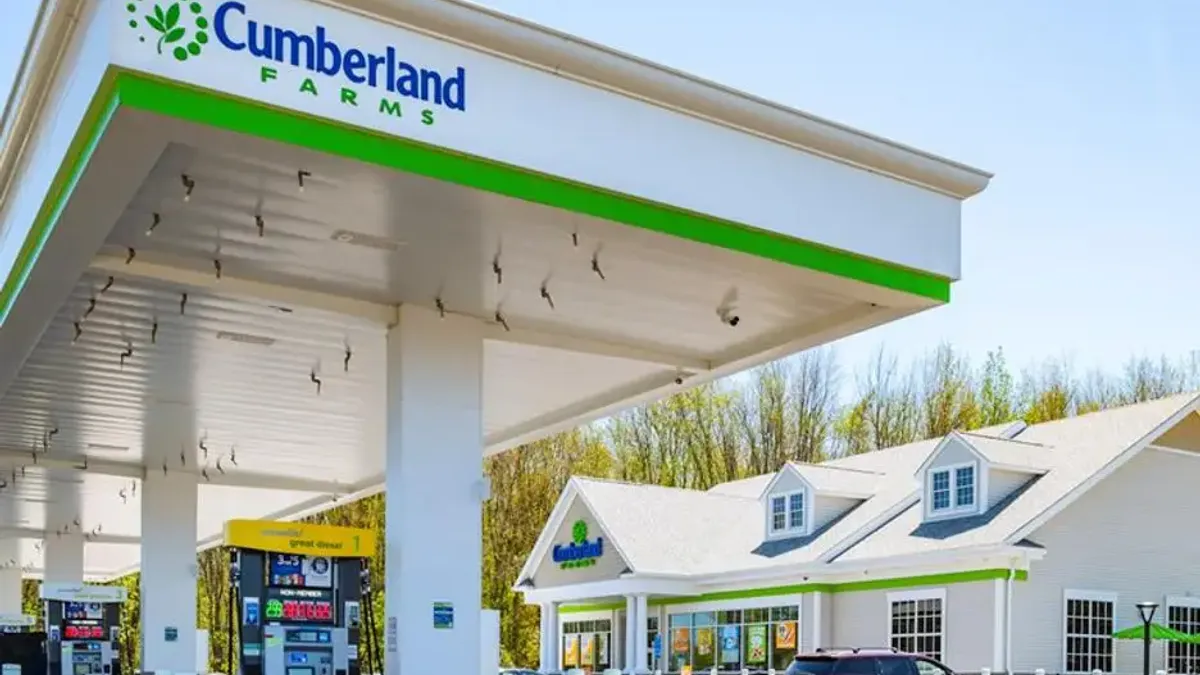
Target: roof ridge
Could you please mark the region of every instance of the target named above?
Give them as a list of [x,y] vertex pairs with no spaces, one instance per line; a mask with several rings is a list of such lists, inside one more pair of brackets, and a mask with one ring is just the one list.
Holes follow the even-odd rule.
[[597,483],[624,487],[644,489],[658,489],[672,492],[743,500],[748,501],[758,501],[757,497],[752,498],[719,492],[715,493],[711,492],[711,488],[707,490],[702,489],[663,485],[655,483],[641,483],[609,478],[589,476],[574,476],[570,478],[580,484],[589,483]]
[[[877,476],[885,476],[886,474],[882,472],[860,468],[848,467],[827,464],[824,462],[815,463],[809,462],[803,462],[795,460],[788,460],[787,464],[798,468],[809,467],[813,467],[831,470]],[[771,474],[762,474],[766,476]]]
[[1032,447],[1053,448],[1054,446],[1036,442],[1021,440],[1014,438],[1007,438],[978,433],[977,431],[956,431],[961,435],[1005,442],[1024,445]]

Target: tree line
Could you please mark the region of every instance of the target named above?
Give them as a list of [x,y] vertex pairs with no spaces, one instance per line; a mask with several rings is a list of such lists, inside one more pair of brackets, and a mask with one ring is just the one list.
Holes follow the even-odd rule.
[[[1022,419],[1032,424],[1200,389],[1200,351],[1179,359],[1131,358],[1119,372],[1077,372],[1068,359],[1051,359],[1016,373],[998,349],[976,364],[946,344],[902,367],[897,358],[881,350],[859,368],[847,372],[831,348],[816,349],[721,382],[703,385],[588,426],[532,443],[485,460],[493,496],[483,506],[483,606],[501,611],[501,663],[537,667],[539,612],[510,589],[569,477],[576,475],[698,489],[740,478],[774,471],[787,460],[815,462],[944,435],[953,429],[970,430]],[[230,598],[227,552],[217,547],[198,554],[198,625],[210,631],[210,669],[229,674],[227,609]],[[384,523],[384,494],[339,506],[311,519],[317,522],[381,530]],[[127,668],[139,668],[140,630],[137,574],[116,581],[131,592],[122,616],[122,657]],[[376,616],[383,617],[384,539],[380,536],[371,571]],[[26,585],[26,611],[39,616],[36,584]],[[382,626],[377,626],[376,644],[383,645]]]

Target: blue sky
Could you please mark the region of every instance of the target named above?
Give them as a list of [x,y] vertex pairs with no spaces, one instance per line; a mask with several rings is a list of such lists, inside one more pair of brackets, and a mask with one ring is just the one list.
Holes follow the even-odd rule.
[[[490,6],[845,123],[993,171],[997,176],[988,191],[964,206],[963,274],[947,306],[843,342],[838,348],[844,364],[862,363],[882,344],[902,357],[916,355],[945,340],[978,358],[1000,345],[1016,367],[1051,357],[1071,357],[1078,367],[1117,370],[1132,355],[1181,355],[1197,347],[1200,317],[1193,300],[1200,283],[1200,189],[1200,3],[1187,0],[1005,0],[839,0],[745,0],[735,5],[727,0],[610,0],[602,1],[490,0]],[[22,0],[7,7],[0,28],[0,91],[7,90],[36,1]]]

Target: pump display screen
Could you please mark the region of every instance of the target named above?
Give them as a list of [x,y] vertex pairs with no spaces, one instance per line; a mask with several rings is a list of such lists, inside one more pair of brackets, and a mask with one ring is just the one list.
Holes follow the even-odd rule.
[[104,639],[104,630],[102,625],[96,625],[67,624],[64,628],[63,635],[65,640],[100,640]]
[[335,619],[332,592],[315,589],[280,588],[269,588],[264,611],[264,618],[268,621],[287,623],[306,623],[333,624]]
[[269,561],[269,585],[274,586],[287,587],[332,588],[332,562],[330,558],[322,556],[308,556],[289,554],[271,554]]
[[103,620],[104,610],[102,603],[66,602],[63,610],[64,618],[68,620],[86,619],[87,620]]

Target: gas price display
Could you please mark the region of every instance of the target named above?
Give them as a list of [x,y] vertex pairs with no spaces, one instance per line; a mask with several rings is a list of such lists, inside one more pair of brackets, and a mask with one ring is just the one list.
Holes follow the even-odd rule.
[[332,602],[325,600],[274,598],[266,602],[265,617],[269,620],[276,620],[290,622],[319,622],[325,623],[333,621],[333,609]]
[[88,625],[68,624],[63,628],[64,639],[71,640],[95,640],[104,638],[104,633],[103,626],[97,625]]

